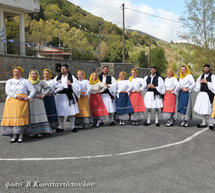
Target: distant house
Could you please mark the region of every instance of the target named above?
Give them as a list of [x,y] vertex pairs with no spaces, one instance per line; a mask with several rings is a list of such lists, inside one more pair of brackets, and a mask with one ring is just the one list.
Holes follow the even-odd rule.
[[36,47],[36,55],[38,58],[55,59],[67,59],[71,60],[72,56],[72,53],[63,52],[65,51],[62,49],[55,48],[53,47],[40,46],[42,45]]
[[5,54],[7,49],[6,50],[7,44],[6,40],[7,38],[7,34],[5,26],[5,17],[8,16],[13,16],[18,15],[20,19],[19,25],[20,41],[20,55],[26,55],[25,44],[25,29],[24,18],[24,14],[29,13],[39,12],[40,8],[38,0],[0,0],[0,54]]

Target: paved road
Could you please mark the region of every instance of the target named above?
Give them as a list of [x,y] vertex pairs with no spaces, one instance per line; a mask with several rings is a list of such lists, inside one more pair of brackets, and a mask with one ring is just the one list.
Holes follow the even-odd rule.
[[[68,128],[63,134],[56,134],[51,137],[40,139],[28,139],[24,144],[10,144],[7,137],[0,137],[0,193],[17,193],[15,192],[30,193],[38,193],[42,192],[46,193],[65,193],[69,192],[80,193],[165,193],[215,193],[215,132],[207,130],[202,131],[197,137],[192,135],[202,130],[195,127],[196,119],[192,123],[192,127],[184,128],[177,126],[169,128],[164,126],[156,127],[153,125],[149,127],[140,126],[134,127],[128,125],[124,127],[117,126],[113,127],[106,126],[94,129],[85,129],[73,134]],[[163,146],[167,144],[174,144],[172,146],[154,150],[150,148]],[[63,160],[44,160],[38,161],[38,158],[55,158]],[[15,162],[2,159],[16,158]],[[23,161],[22,158],[33,158],[33,160]],[[147,149],[150,151],[135,152],[133,151]],[[123,152],[130,152],[129,154],[119,155]],[[37,186],[50,186],[45,188]],[[55,187],[60,185],[65,187]],[[176,142],[182,142],[177,145]],[[187,142],[182,140],[188,139]]]

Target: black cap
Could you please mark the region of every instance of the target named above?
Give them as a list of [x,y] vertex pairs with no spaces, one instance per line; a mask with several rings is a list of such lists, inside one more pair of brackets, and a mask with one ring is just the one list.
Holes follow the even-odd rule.
[[157,70],[157,67],[156,66],[152,66],[150,67]]
[[209,64],[205,64],[204,67],[206,67],[210,68],[210,65]]
[[61,67],[66,67],[68,70],[68,64],[62,64]]

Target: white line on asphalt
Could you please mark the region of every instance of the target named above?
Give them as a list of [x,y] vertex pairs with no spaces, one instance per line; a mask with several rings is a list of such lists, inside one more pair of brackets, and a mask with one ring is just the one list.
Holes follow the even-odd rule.
[[163,149],[179,145],[186,143],[192,140],[198,136],[199,135],[203,133],[208,130],[208,127],[197,132],[183,140],[178,142],[173,143],[160,146],[145,149],[141,149],[133,151],[119,153],[113,154],[98,155],[90,156],[86,156],[70,157],[66,157],[48,158],[0,158],[0,161],[51,161],[68,160],[73,160],[90,159],[102,158],[118,156],[129,155],[143,152],[156,150]]

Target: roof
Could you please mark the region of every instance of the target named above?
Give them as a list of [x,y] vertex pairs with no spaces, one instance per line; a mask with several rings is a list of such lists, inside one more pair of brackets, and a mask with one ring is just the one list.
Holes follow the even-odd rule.
[[0,3],[0,7],[6,8],[7,9],[11,9],[15,11],[21,11],[27,13],[39,12],[40,8],[38,0],[1,0]]

